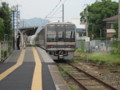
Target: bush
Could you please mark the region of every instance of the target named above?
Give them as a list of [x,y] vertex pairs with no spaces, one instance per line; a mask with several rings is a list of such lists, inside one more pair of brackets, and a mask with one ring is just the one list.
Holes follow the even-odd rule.
[[119,54],[120,56],[120,41],[113,41],[112,44],[112,48],[111,53],[114,54]]
[[76,49],[75,52],[78,53],[83,53],[85,52],[81,49]]

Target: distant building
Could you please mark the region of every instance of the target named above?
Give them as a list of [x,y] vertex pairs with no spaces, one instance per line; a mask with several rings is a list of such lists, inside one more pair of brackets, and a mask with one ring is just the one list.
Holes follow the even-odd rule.
[[81,28],[76,28],[76,36],[77,40],[83,39],[85,33],[85,29]]
[[116,30],[114,28],[114,24],[118,19],[118,15],[117,15],[110,17],[103,20],[104,21],[106,22],[106,38],[110,39],[110,38],[114,37],[113,36],[116,32]]

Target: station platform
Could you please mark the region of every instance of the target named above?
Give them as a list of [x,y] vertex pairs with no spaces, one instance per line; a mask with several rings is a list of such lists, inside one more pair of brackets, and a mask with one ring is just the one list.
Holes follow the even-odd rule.
[[6,59],[4,63],[0,63],[0,90],[69,90],[68,86],[67,85],[62,77],[59,72],[57,67],[55,63],[46,52],[42,49],[38,47],[27,47],[26,49],[18,50],[14,50],[12,54]]

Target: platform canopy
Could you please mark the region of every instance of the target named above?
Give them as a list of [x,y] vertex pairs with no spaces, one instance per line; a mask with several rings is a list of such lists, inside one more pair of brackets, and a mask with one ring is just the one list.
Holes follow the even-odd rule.
[[27,27],[19,28],[20,32],[25,33],[28,35],[26,36],[31,36],[35,34],[38,27],[37,26],[35,27]]

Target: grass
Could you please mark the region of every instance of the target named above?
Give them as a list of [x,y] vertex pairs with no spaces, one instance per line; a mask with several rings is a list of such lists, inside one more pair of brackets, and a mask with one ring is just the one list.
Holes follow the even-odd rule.
[[63,69],[59,64],[58,67],[59,71],[63,77],[67,78],[68,77],[67,72],[68,71],[64,70]]
[[88,59],[92,61],[104,63],[120,63],[120,55],[109,54],[97,53],[93,53],[95,54],[90,54],[88,55]]
[[117,67],[113,66],[109,66],[108,69],[111,71],[116,71],[120,70],[120,66],[115,66]]
[[[64,78],[65,79],[69,79],[69,77],[67,73],[69,72],[67,71],[66,70],[61,67],[63,66],[58,65],[58,67],[59,71]],[[75,86],[73,85],[68,85],[70,89],[71,90],[76,90]]]
[[112,54],[98,53],[91,53],[89,54],[85,53],[79,49],[76,49],[75,53],[78,54],[79,52],[80,56],[79,57],[75,57],[74,60],[76,62],[78,62],[82,60],[86,60],[95,62],[104,63],[120,63],[120,55],[116,54]]
[[74,86],[69,86],[70,90],[76,90]]
[[79,61],[85,60],[85,57],[74,57],[72,61],[77,62],[81,62]]
[[5,58],[7,55],[7,51],[1,51],[2,58]]
[[76,48],[75,53],[86,53],[81,49],[77,49]]

